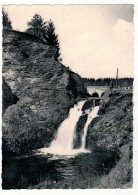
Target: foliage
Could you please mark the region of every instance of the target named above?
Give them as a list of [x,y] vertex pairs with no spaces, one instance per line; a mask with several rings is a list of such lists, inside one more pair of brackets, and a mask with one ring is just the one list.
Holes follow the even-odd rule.
[[5,9],[2,9],[3,21],[3,27],[5,27],[9,29],[12,29],[11,21],[10,20],[7,13],[3,10]]
[[40,15],[36,14],[35,14],[31,20],[31,21],[27,23],[28,27],[29,27],[26,31],[27,33],[32,34],[36,36],[46,42],[48,45],[53,46],[56,48],[56,52],[55,59],[58,61],[62,61],[62,59],[58,57],[60,57],[60,49],[59,45],[58,36],[59,35],[55,34],[55,27],[52,21],[51,20],[47,22],[44,22],[44,21]]
[[[83,81],[86,86],[88,85],[101,86],[110,86],[111,80],[113,84],[113,86],[115,86],[116,80],[115,78],[100,78],[96,79],[92,78],[88,79],[89,78],[83,78]],[[119,78],[118,81],[118,86],[122,87],[126,87],[133,86],[133,78]]]
[[40,15],[36,14],[35,14],[29,23],[28,21],[27,24],[29,28],[25,31],[28,33],[36,36],[40,38],[41,39],[43,39],[44,34],[46,33],[46,28],[47,30],[46,23],[48,22],[44,22],[44,21]]
[[52,21],[51,20],[48,22],[46,35],[44,35],[44,37],[48,44],[56,47],[57,50],[56,55],[56,60],[62,61],[60,60],[62,59],[59,59],[60,54],[59,49],[60,51],[59,45],[58,36],[59,35],[55,34],[55,27]]

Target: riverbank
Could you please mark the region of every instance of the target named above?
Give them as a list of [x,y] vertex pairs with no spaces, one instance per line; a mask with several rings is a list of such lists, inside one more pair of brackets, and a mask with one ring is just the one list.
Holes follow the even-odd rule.
[[9,157],[3,159],[4,164],[3,171],[3,181],[2,185],[3,189],[62,189],[75,189],[79,188],[84,189],[89,188],[93,188],[95,183],[100,178],[106,174],[109,173],[110,169],[114,167],[119,158],[115,153],[109,152],[82,153],[75,156],[59,156],[51,154],[47,154],[43,155],[42,154],[38,154],[34,152],[34,153],[26,155],[22,155],[14,157]]

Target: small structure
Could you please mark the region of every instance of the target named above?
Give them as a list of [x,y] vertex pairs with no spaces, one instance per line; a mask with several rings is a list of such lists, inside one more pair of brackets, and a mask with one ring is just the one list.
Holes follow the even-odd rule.
[[87,86],[87,91],[91,97],[92,97],[96,99],[101,99],[108,98],[110,93],[111,93],[111,91],[110,86]]

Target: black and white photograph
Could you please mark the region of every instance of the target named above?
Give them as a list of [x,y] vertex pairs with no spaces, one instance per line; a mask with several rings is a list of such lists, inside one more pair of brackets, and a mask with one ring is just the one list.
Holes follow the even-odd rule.
[[80,4],[52,5],[48,4],[34,5],[27,5],[3,4],[1,8],[2,16],[2,148],[2,190],[19,189],[26,189],[30,190],[35,189],[133,189],[133,111],[134,103],[133,99],[134,83],[134,4]]

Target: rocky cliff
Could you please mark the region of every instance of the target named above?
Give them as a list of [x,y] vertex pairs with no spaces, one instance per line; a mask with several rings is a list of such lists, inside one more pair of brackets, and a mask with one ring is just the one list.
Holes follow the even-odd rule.
[[113,93],[108,103],[102,105],[99,110],[99,117],[97,117],[93,120],[89,126],[88,130],[87,141],[87,147],[93,149],[91,150],[108,151],[119,151],[123,145],[130,143],[132,147],[132,139],[133,133],[132,135],[133,129],[133,110],[132,97],[132,93],[116,92],[118,93]]
[[115,152],[119,154],[120,159],[114,168],[110,172],[109,174],[104,176],[95,187],[100,188],[132,188],[132,178],[133,172],[132,168],[133,152],[133,111],[132,92],[117,92],[113,93],[108,103],[104,105],[100,106],[99,116],[92,121],[88,128],[87,141],[86,147],[94,151],[111,151]]
[[[4,152],[10,151],[19,153],[28,151],[31,149],[36,149],[44,146],[48,146],[51,141],[54,137],[59,125],[68,115],[69,109],[74,104],[76,95],[84,96],[86,92],[82,84],[81,78],[76,74],[70,71],[60,63],[55,60],[55,56],[56,50],[48,45],[47,45],[37,38],[28,34],[11,30],[3,30],[3,77],[4,79],[3,86],[3,148]],[[74,83],[74,89],[71,88],[72,82]]]

